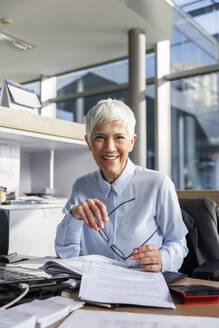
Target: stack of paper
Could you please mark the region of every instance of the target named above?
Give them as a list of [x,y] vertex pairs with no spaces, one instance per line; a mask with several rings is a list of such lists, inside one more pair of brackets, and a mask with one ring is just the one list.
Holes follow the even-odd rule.
[[31,302],[18,305],[8,310],[7,311],[15,315],[20,314],[25,314],[34,315],[37,319],[37,323],[39,328],[43,328],[48,326],[67,316],[70,312],[83,306],[84,303],[76,301],[73,299],[63,297],[53,297],[46,300],[35,300]]
[[147,272],[142,269],[141,271],[133,268],[129,269],[124,261],[124,263],[98,255],[90,255],[72,258],[60,259],[52,259],[43,263],[42,269],[51,275],[65,273],[73,276],[77,278],[82,278],[79,295],[82,300],[105,303],[130,304],[171,308],[175,308],[168,287],[162,274]]
[[81,282],[79,296],[83,299],[90,301],[108,303],[127,304],[171,308],[176,308],[173,302],[168,288],[162,273],[154,273],[134,270],[116,266],[108,265],[102,266],[92,263],[87,263],[85,266]]
[[0,313],[0,328],[35,328],[36,323],[36,319],[37,319],[35,315],[28,315],[30,314],[12,312],[11,310],[1,310]]

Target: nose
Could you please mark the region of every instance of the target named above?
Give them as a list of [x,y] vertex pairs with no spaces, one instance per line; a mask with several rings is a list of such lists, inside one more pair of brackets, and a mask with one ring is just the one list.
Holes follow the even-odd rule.
[[115,142],[113,138],[107,138],[106,142],[105,143],[105,150],[108,152],[114,152],[116,149]]

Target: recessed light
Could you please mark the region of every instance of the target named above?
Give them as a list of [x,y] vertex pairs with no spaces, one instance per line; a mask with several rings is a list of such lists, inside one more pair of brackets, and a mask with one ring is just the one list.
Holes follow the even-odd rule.
[[32,49],[32,48],[36,46],[24,40],[3,30],[0,30],[0,42],[3,42],[8,44],[20,50],[22,50],[24,51]]

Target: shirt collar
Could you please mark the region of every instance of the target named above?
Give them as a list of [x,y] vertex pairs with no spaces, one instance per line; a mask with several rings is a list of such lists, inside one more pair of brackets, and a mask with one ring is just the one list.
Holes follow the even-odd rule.
[[128,157],[126,165],[123,171],[119,177],[111,184],[109,183],[103,178],[101,170],[98,171],[98,181],[100,188],[102,192],[106,199],[108,197],[111,187],[113,188],[114,192],[118,195],[120,195],[126,187],[128,184],[130,180],[133,175],[135,169],[135,165]]

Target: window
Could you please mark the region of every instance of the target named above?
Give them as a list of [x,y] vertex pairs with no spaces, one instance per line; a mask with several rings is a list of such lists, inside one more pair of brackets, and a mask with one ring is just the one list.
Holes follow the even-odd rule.
[[33,81],[35,82],[22,83],[22,85],[29,89],[35,90],[34,91],[38,96],[40,96],[40,81]]
[[219,77],[219,73],[213,73],[171,82],[171,101],[172,129],[172,177],[175,183],[177,189],[219,189],[219,104],[218,99]]
[[[219,58],[218,44],[216,40],[209,34],[197,23],[187,14],[182,11],[182,10],[173,7],[173,36],[171,42],[171,71],[174,72],[185,70],[208,65],[212,65],[217,63]],[[211,20],[208,20],[208,25],[211,25]]]

